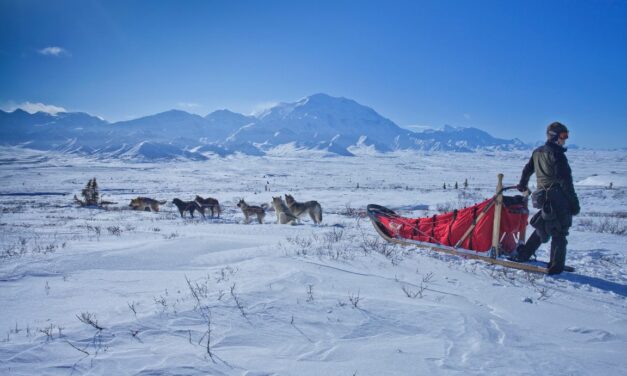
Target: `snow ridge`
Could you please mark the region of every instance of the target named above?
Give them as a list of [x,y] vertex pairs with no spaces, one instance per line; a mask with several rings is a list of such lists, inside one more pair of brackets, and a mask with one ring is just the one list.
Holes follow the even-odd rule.
[[205,145],[209,150],[205,157],[215,156],[215,147],[220,149],[219,155],[230,155],[237,153],[252,155],[263,155],[283,145],[296,145],[295,150],[323,150],[335,155],[353,156],[352,150],[366,150],[370,153],[384,153],[401,150],[466,152],[527,149],[531,147],[518,140],[497,139],[476,128],[457,128],[445,126],[443,130],[429,130],[422,132],[414,132],[400,127],[371,108],[350,99],[318,93],[291,103],[280,103],[255,116],[247,116],[226,110],[215,111],[204,117],[179,110],[172,110],[131,120],[111,124],[98,117],[82,113],[58,113],[54,116],[46,113],[30,114],[19,109],[9,113],[0,111],[0,136],[4,145],[28,145],[32,148],[102,156],[103,151],[110,157],[109,150],[129,149],[119,155],[125,158],[133,158],[134,153],[141,160],[156,160],[186,158],[194,160],[201,158]]

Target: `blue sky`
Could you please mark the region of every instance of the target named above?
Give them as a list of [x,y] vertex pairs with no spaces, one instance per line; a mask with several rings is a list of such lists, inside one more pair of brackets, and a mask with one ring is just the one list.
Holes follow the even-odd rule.
[[124,120],[176,108],[204,115],[221,107],[248,114],[279,101],[289,102],[319,92],[356,99],[402,126],[475,126],[499,137],[534,141],[542,139],[546,124],[558,119],[571,127],[571,143],[592,147],[627,147],[627,1],[606,0],[584,1],[139,1],[0,1],[0,108],[9,109],[18,106],[55,106],[72,111],[86,111],[111,121]]

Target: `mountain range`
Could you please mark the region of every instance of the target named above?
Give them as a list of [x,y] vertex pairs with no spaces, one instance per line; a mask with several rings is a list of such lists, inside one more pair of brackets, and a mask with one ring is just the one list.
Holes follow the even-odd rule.
[[415,132],[400,127],[371,108],[360,104],[353,100],[324,94],[315,94],[292,103],[281,103],[255,116],[248,116],[226,110],[218,110],[204,117],[178,110],[172,110],[132,120],[110,123],[98,117],[79,112],[62,112],[54,115],[42,112],[31,114],[20,109],[10,112],[0,111],[0,144],[15,145],[42,150],[50,150],[136,160],[160,160],[183,159],[201,160],[215,156],[225,156],[238,153],[249,155],[274,155],[290,153],[311,153],[348,156],[363,153],[381,153],[402,150],[468,152],[486,150],[518,150],[532,147],[517,139],[508,140],[496,138],[477,128],[461,128],[446,126],[441,130],[430,130]]

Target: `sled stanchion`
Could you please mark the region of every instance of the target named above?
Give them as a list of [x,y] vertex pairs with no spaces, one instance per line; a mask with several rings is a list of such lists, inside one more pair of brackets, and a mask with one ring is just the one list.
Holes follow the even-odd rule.
[[496,194],[490,199],[490,204],[486,205],[479,215],[474,219],[471,225],[457,242],[454,246],[455,249],[461,246],[461,245],[472,232],[476,226],[479,221],[483,218],[496,202],[497,197],[500,196],[501,198],[501,206],[503,201],[502,196],[502,192],[509,189],[515,188],[516,186],[503,187],[501,182],[501,188],[497,190]]
[[498,174],[498,180],[496,192],[495,203],[495,212],[493,225],[492,242],[492,248],[490,251],[490,256],[494,258],[499,258],[499,253],[500,231],[501,214],[503,203],[503,183],[502,183],[504,175],[502,174]]
[[[526,242],[526,230],[528,222],[526,220],[525,223],[520,233],[518,243],[521,244],[525,244]],[[528,211],[529,190],[527,190],[522,193],[525,205],[525,207]]]

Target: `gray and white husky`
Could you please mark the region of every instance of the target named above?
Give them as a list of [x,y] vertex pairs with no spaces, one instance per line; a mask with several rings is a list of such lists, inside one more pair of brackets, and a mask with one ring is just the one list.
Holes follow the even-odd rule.
[[295,216],[290,210],[280,196],[278,197],[272,197],[273,201],[273,205],[276,213],[277,219],[277,223],[282,224],[288,224],[295,225],[298,221],[298,217]]
[[308,213],[311,218],[315,224],[320,224],[322,220],[322,209],[320,204],[316,201],[309,201],[301,203],[296,201],[291,195],[287,194],[285,196],[287,206],[294,216],[300,217]]
[[237,205],[242,211],[245,217],[245,223],[250,223],[250,216],[256,215],[259,223],[262,224],[265,216],[265,210],[268,206],[267,204],[263,204],[260,206],[249,205],[243,200],[245,199],[240,199]]

